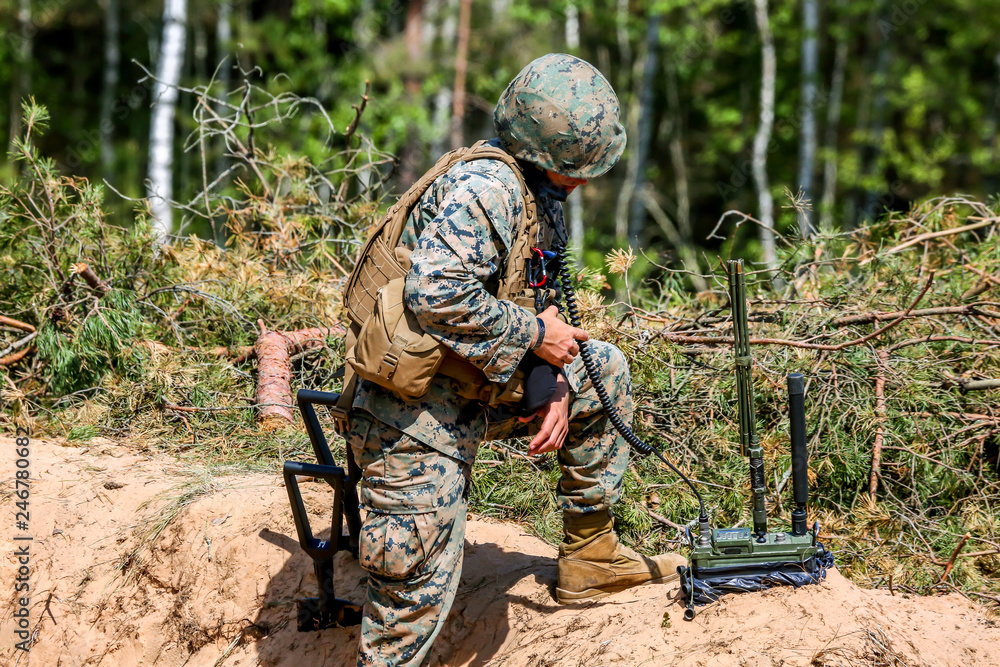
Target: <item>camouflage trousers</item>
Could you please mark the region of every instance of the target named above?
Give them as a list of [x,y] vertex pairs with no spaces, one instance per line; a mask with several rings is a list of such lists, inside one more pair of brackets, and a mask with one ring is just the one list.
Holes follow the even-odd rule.
[[[357,665],[399,666],[416,667],[425,663],[433,642],[443,626],[456,595],[462,566],[471,466],[401,432],[357,408],[351,414],[351,428],[346,437],[364,474],[359,485],[362,506],[368,511],[361,532],[359,559],[369,575]],[[628,461],[628,446],[610,424],[579,357],[565,369],[571,390],[569,434],[558,454],[562,475],[556,496],[565,515],[584,514],[608,509],[618,500],[621,483]],[[620,351],[609,343],[589,343],[603,382],[625,423],[632,423],[631,384],[626,360]],[[537,434],[542,419],[522,424],[508,408],[488,409],[487,441]]]

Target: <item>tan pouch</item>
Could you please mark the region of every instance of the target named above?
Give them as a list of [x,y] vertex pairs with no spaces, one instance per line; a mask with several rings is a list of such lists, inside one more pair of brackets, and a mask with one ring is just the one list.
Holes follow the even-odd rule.
[[403,294],[405,276],[388,281],[377,293],[372,314],[362,327],[355,345],[348,352],[347,361],[360,377],[396,392],[406,399],[413,400],[425,395],[446,354],[447,348],[423,330],[413,313],[405,306]]

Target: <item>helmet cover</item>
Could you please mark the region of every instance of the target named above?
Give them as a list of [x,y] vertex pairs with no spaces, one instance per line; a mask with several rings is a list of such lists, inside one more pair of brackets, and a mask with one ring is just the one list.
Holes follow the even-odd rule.
[[517,158],[568,177],[590,179],[604,174],[616,164],[625,148],[626,132],[619,120],[620,106],[616,94],[607,79],[591,64],[575,56],[564,54],[548,54],[529,63],[511,82],[501,96],[494,111],[494,125],[503,147]]

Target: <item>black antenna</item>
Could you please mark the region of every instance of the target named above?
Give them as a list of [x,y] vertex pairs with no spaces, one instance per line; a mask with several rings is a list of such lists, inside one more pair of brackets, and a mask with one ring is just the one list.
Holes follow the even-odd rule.
[[805,383],[802,373],[793,373],[786,376],[789,396],[790,440],[791,444],[793,493],[796,507],[792,512],[792,534],[801,537],[807,533],[807,506],[809,498],[808,467],[808,453],[806,439],[805,410],[804,403]]

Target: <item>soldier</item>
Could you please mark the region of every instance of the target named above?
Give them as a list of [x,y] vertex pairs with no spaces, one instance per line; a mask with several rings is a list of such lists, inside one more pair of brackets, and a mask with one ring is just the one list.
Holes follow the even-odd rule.
[[[471,468],[480,442],[530,434],[529,455],[557,451],[562,473],[557,495],[564,517],[565,538],[559,549],[557,598],[560,603],[593,600],[635,585],[673,580],[684,559],[675,553],[645,558],[617,542],[612,515],[628,460],[628,446],[609,422],[581,362],[578,341],[587,341],[589,334],[560,320],[555,305],[537,313],[494,295],[526,204],[518,176],[505,160],[481,159],[457,163],[427,190],[407,220],[400,244],[411,250],[404,299],[423,329],[496,383],[506,383],[529,352],[560,369],[552,395],[535,414],[518,416],[515,405],[492,406],[460,395],[454,378],[436,375],[426,396],[410,401],[376,384],[359,380],[345,436],[364,475],[358,487],[367,515],[361,532],[360,561],[370,575],[357,665],[422,665],[446,619],[460,580]],[[550,54],[531,62],[510,84],[497,103],[494,120],[498,137],[490,142],[516,158],[521,175],[533,193],[543,221],[539,249],[565,248],[567,238],[561,203],[574,188],[608,171],[618,160],[625,146],[625,132],[619,121],[619,103],[608,81],[591,64],[570,55]],[[609,343],[589,342],[604,384],[626,422],[632,422],[632,401],[628,365],[621,352]]]

